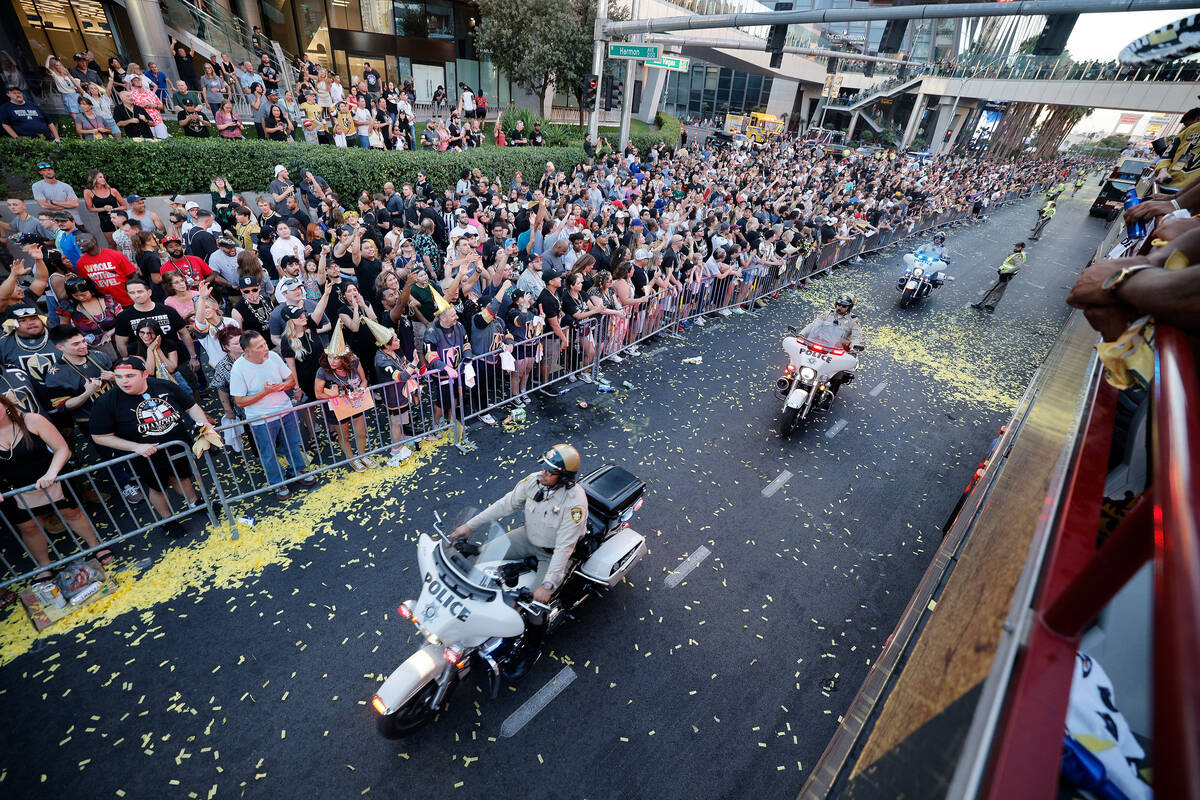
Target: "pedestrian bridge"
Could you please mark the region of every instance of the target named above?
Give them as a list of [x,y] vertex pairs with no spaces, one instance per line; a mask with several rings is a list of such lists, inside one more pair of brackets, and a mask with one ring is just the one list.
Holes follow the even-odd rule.
[[1196,106],[1200,92],[1200,62],[1178,62],[1174,64],[1139,67],[1124,67],[1114,62],[1075,62],[1061,58],[1018,55],[1009,57],[930,66],[919,76],[902,81],[892,76],[850,98],[841,98],[828,106],[829,110],[856,111],[883,97],[904,91],[921,95],[1087,107],[1163,113],[1179,113]]

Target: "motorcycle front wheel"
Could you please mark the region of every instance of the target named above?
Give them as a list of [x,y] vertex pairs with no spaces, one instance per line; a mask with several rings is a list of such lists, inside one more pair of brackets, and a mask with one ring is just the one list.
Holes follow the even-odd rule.
[[913,291],[906,289],[902,293],[899,303],[900,308],[905,308],[913,301]]
[[430,681],[411,699],[406,704],[389,715],[379,717],[377,722],[379,733],[386,739],[400,739],[413,733],[433,719],[439,709],[431,705],[438,689],[436,681]]
[[786,438],[795,430],[799,410],[791,407],[784,409],[779,426],[779,430],[781,437]]

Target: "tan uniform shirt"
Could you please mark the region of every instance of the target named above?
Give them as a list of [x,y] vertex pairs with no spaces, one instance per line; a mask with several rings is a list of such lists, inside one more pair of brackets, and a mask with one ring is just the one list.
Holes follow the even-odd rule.
[[521,481],[509,492],[468,521],[465,525],[473,531],[486,524],[499,521],[523,508],[525,517],[525,532],[528,539],[535,546],[548,549],[554,548],[545,579],[558,589],[564,579],[566,566],[575,545],[586,532],[587,498],[583,488],[576,485],[566,489],[556,487],[546,490],[544,500],[535,500],[540,487],[539,473],[532,473]]
[[807,336],[817,322],[825,322],[835,324],[843,328],[843,342],[853,347],[861,344],[862,329],[856,316],[850,313],[843,316],[834,311],[830,311],[816,319],[801,331],[801,336]]

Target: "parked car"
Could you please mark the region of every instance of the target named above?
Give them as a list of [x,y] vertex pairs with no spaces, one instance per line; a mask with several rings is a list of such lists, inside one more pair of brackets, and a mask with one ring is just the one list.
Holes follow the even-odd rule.
[[1128,190],[1135,187],[1142,176],[1153,168],[1154,162],[1148,160],[1126,159],[1119,163],[1105,179],[1089,211],[1090,216],[1103,216],[1111,223],[1122,211]]

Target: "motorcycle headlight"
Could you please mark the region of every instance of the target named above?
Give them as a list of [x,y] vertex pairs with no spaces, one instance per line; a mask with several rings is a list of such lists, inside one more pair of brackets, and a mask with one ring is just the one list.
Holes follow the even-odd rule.
[[800,371],[800,376],[802,380],[810,381],[814,379],[816,375],[816,373],[814,369],[810,367],[803,367]]
[[912,273],[914,277],[919,277],[924,274],[924,270],[920,267],[917,267],[913,269]]

